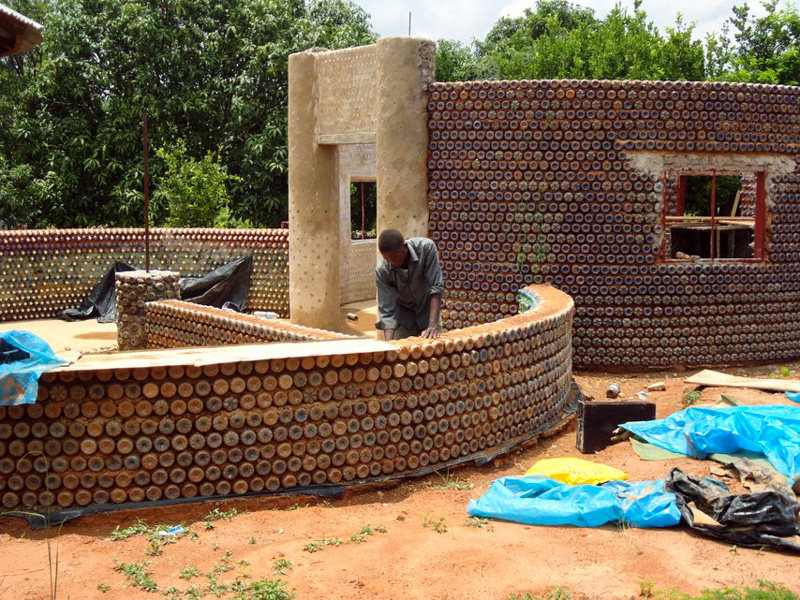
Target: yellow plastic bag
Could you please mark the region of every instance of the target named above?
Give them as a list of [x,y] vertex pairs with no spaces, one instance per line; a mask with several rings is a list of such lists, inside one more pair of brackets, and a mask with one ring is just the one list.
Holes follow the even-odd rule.
[[535,475],[543,475],[570,485],[587,484],[600,484],[610,480],[627,480],[627,473],[612,467],[603,464],[595,463],[581,459],[565,457],[565,458],[542,459],[536,462],[525,474],[526,476]]

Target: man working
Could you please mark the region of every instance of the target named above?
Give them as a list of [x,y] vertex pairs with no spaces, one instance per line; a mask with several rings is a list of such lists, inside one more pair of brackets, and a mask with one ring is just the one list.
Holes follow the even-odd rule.
[[433,241],[422,237],[416,237],[406,240],[398,230],[390,229],[382,232],[378,240],[378,247],[383,259],[375,270],[378,295],[378,329],[382,329],[386,340],[417,336],[435,338],[439,336],[439,321],[443,284],[437,249]]

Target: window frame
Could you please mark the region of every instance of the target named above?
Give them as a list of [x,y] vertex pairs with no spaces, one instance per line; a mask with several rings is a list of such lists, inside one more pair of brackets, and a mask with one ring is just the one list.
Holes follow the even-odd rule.
[[[681,169],[678,173],[676,208],[680,214],[672,216],[667,214],[668,206],[667,201],[668,186],[664,185],[664,198],[662,214],[662,229],[664,236],[662,243],[662,263],[686,263],[688,259],[670,257],[667,253],[667,236],[671,235],[671,224],[681,222],[688,217],[684,216],[686,177],[707,176],[712,177],[710,217],[690,217],[700,222],[707,220],[710,224],[710,258],[702,258],[694,262],[708,262],[763,263],[766,259],[764,250],[766,233],[766,170],[755,171],[756,181],[756,193],[753,217],[716,217],[716,176],[731,176],[742,177],[745,173],[738,171],[698,170]],[[716,257],[716,227],[719,220],[730,222],[753,222],[753,256],[748,258],[724,258]],[[664,174],[665,184],[669,176],[668,172]]]

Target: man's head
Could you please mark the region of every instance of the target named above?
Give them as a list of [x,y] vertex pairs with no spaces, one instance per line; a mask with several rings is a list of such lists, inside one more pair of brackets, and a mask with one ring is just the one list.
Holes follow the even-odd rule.
[[398,231],[394,229],[383,230],[378,239],[378,249],[385,260],[395,267],[400,267],[405,263],[408,253],[408,249],[405,242],[404,236]]

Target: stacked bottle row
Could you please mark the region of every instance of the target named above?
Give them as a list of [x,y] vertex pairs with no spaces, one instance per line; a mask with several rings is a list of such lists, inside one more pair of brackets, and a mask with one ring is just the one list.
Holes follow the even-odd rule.
[[[140,268],[145,267],[145,242],[143,229],[98,229],[0,231],[0,269],[3,284],[0,288],[0,321],[56,317],[63,309],[76,307],[116,260]],[[151,269],[176,271],[185,276],[199,277],[235,259],[248,254],[254,256],[251,289],[247,304],[249,309],[273,311],[288,316],[288,230],[152,229],[150,243]]]
[[353,336],[293,324],[276,320],[249,315],[179,301],[150,302],[146,306],[146,332],[148,348],[172,348],[259,343],[316,341],[353,338]]
[[450,334],[444,339],[397,347],[396,351],[303,357],[195,366],[187,364],[146,368],[50,373],[42,376],[38,401],[35,405],[0,408],[0,498],[7,509],[40,509],[49,505],[62,508],[265,491],[276,492],[312,485],[339,484],[386,476],[403,476],[424,467],[436,467],[501,452],[515,442],[527,440],[558,425],[572,413],[570,328],[573,308],[568,296],[546,289],[546,313],[539,308],[492,325]]
[[[587,81],[581,80],[436,83],[429,86],[429,232],[439,249],[445,283],[444,327],[455,328],[502,318],[516,311],[516,291],[530,283],[551,283],[575,298],[577,319],[574,338],[576,366],[659,366],[762,361],[796,357],[800,330],[795,318],[800,280],[800,177],[784,168],[785,156],[795,160],[800,136],[800,90],[792,86],[697,82]],[[704,261],[677,264],[664,259],[667,239],[664,216],[676,214],[677,174],[657,170],[659,152],[690,156],[698,171],[709,172],[704,157],[744,152],[775,156],[781,167],[767,173],[767,219],[764,262]],[[742,215],[753,211],[754,180],[743,172]],[[741,332],[757,320],[764,327],[754,338],[732,340],[727,328]],[[727,320],[719,323],[709,317],[721,308]],[[764,344],[765,339],[781,339],[789,344]],[[658,324],[647,321],[658,311]]]
[[146,313],[146,305],[150,302],[167,299],[180,298],[180,273],[164,271],[128,271],[116,273],[115,289],[116,295],[117,331],[118,349],[122,351],[142,349],[147,348]]

